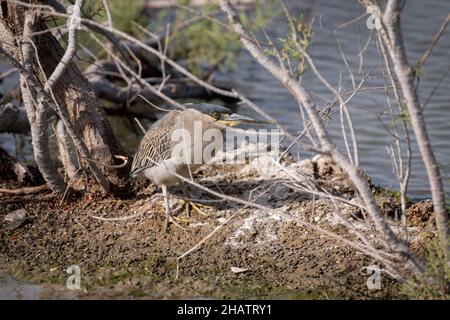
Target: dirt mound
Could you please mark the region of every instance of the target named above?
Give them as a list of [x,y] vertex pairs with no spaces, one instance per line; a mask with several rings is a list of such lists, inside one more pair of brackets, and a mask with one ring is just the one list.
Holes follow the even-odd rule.
[[[365,227],[357,206],[352,205],[353,193],[348,193],[348,183],[342,175],[330,182],[330,171],[320,167],[322,159],[286,162],[283,170],[270,157],[254,159],[244,166],[218,165],[202,169],[196,175],[196,181],[204,186],[228,196],[247,199],[270,209],[263,210],[216,198],[204,191],[191,186],[191,198],[209,200],[207,207],[201,207],[201,212],[194,211],[191,217],[186,217],[180,200],[172,199],[172,206],[186,232],[171,224],[168,234],[163,232],[164,211],[160,191],[151,185],[128,200],[90,195],[75,202],[65,203],[48,195],[33,195],[18,197],[2,196],[0,208],[0,271],[30,281],[64,286],[69,275],[65,272],[70,265],[80,266],[82,290],[76,292],[81,297],[123,297],[170,298],[193,297],[236,298],[381,298],[398,297],[397,283],[387,276],[383,277],[382,287],[378,290],[369,290],[367,286],[368,272],[366,268],[374,263],[372,259],[356,251],[343,243],[312,231],[299,224],[298,218],[348,238],[348,231],[333,213],[333,208],[327,200],[314,198],[286,183],[293,174],[327,181],[331,192],[346,190],[340,196],[348,198],[348,203],[339,205],[342,213],[363,231]],[[3,217],[15,209],[24,209],[28,214],[26,223],[14,230],[9,229]],[[217,231],[183,259],[177,260],[179,256],[191,249],[214,230]],[[174,195],[181,195],[181,187],[173,187],[171,191]]]
[[433,210],[433,204],[431,200],[425,200],[412,204],[407,210],[407,215],[410,225],[418,226],[434,221]]

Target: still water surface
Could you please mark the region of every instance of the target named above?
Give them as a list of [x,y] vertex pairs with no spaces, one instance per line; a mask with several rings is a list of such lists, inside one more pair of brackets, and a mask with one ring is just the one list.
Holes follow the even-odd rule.
[[[365,13],[358,1],[348,0],[337,1],[329,0],[317,1],[289,1],[290,13],[294,15],[302,12],[315,17],[314,29],[315,35],[310,51],[318,69],[331,84],[338,86],[340,78],[348,83],[345,88],[351,88],[346,67],[339,50],[337,39],[338,38],[351,68],[358,81],[359,58],[357,54],[366,43],[371,32],[366,26],[366,17],[354,23],[341,28],[337,27]],[[450,190],[450,103],[450,30],[446,31],[424,67],[424,75],[420,82],[419,91],[422,104],[426,101],[438,82],[444,78],[425,110],[427,128],[438,160],[442,167],[447,191]],[[358,139],[361,164],[375,182],[387,187],[397,188],[396,179],[392,172],[392,165],[385,148],[393,144],[393,140],[379,120],[380,116],[389,126],[389,118],[381,116],[386,107],[386,97],[382,89],[359,94],[348,104]],[[239,91],[243,93],[277,119],[291,131],[301,131],[301,120],[296,103],[274,79],[246,53],[240,55],[238,71],[220,77],[230,83]],[[402,20],[405,40],[409,61],[414,64],[428,47],[432,37],[450,11],[450,1],[440,0],[425,1],[413,0],[407,1]],[[413,156],[413,172],[409,189],[409,196],[415,198],[429,197],[429,190],[424,168],[416,145],[414,145]],[[370,87],[383,86],[378,49],[375,42],[371,40],[364,54],[364,70],[371,75],[364,86]],[[320,106],[325,102],[319,96],[330,98],[333,96],[309,69],[302,80],[305,87],[315,93],[315,102]],[[339,114],[337,109],[329,124],[332,137],[339,145],[343,145]],[[286,35],[284,16],[280,16],[268,29],[272,31],[271,36],[275,39]],[[309,155],[297,149],[301,157]],[[242,107],[241,112],[252,114]]]
[[[315,17],[314,29],[315,35],[310,52],[319,70],[334,86],[338,86],[340,80],[347,83],[345,88],[350,89],[348,73],[338,47],[337,38],[341,43],[349,64],[357,79],[362,79],[358,72],[360,61],[357,53],[366,44],[371,32],[366,26],[366,17],[344,27],[337,27],[365,13],[357,0],[334,1],[330,0],[287,1],[292,16],[301,15]],[[450,31],[448,30],[442,37],[425,65],[423,77],[420,82],[419,90],[422,104],[426,101],[438,82],[442,81],[426,108],[425,113],[428,131],[439,162],[443,170],[446,189],[450,191],[450,75]],[[382,114],[386,109],[386,97],[382,90],[364,92],[355,96],[349,105],[357,136],[361,163],[364,168],[377,184],[387,187],[397,188],[396,180],[392,172],[392,165],[385,148],[393,144],[393,140],[380,122],[382,118],[387,126],[391,120]],[[297,105],[276,80],[271,76],[244,51],[238,58],[238,69],[217,75],[217,79],[228,84],[247,96],[273,116],[290,131],[296,132],[302,129],[302,123]],[[435,32],[450,11],[450,1],[442,0],[409,0],[406,5],[403,16],[403,26],[405,41],[410,62],[414,64],[427,48]],[[416,146],[414,144],[413,157],[413,173],[409,188],[409,196],[413,198],[424,198],[430,195],[424,168]],[[364,71],[371,74],[364,86],[375,87],[383,85],[378,49],[372,37],[364,53]],[[304,76],[303,85],[314,93],[315,102],[320,106],[324,104],[322,97],[330,98],[333,96],[309,69]],[[286,33],[285,15],[279,14],[267,29],[273,38],[285,37]],[[120,129],[119,136],[126,147],[133,152],[138,139],[127,123],[128,129]],[[331,135],[338,145],[343,146],[339,115],[337,111],[329,123]],[[16,141],[20,149],[19,158],[28,161],[32,159],[32,152],[29,138],[23,137]],[[16,153],[15,143],[11,136],[0,133],[0,146],[12,153]],[[302,158],[311,155],[300,150],[294,150],[295,154]],[[252,111],[242,107],[240,112],[252,116]],[[13,84],[10,79],[0,86],[4,88]],[[0,64],[0,71],[4,71],[7,67]],[[112,119],[114,123],[121,122],[117,119]]]

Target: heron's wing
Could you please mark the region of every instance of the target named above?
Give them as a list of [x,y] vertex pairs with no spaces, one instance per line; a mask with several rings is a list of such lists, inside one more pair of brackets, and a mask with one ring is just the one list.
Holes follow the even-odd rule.
[[141,171],[158,164],[161,162],[170,158],[172,153],[173,145],[171,139],[173,129],[176,119],[177,111],[171,112],[161,119],[154,123],[152,127],[148,130],[140,143],[135,155],[130,172],[130,176],[134,176]]

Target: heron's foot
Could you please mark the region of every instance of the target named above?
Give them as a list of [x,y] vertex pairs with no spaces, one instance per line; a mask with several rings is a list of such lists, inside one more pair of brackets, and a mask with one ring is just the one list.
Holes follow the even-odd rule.
[[183,222],[181,218],[179,217],[174,217],[171,212],[172,211],[166,211],[166,215],[164,225],[164,232],[166,233],[168,232],[169,224],[171,223],[175,225],[177,227],[187,232],[187,231],[184,227],[180,225],[180,222]]
[[190,201],[185,201],[183,205],[187,217],[190,217],[190,215],[192,211],[193,210],[197,211],[200,214],[208,218],[209,214],[205,213],[205,209],[211,208],[211,206],[201,203]]
[[180,221],[180,218],[176,217],[174,217],[171,215],[167,216],[166,217],[166,218],[164,226],[164,232],[168,232],[169,223],[171,223],[175,225],[177,227],[186,232],[188,232],[188,230],[179,224],[181,223],[177,222]]
[[188,224],[192,222],[189,218],[190,217],[178,216],[174,216],[173,219],[174,220],[180,224]]

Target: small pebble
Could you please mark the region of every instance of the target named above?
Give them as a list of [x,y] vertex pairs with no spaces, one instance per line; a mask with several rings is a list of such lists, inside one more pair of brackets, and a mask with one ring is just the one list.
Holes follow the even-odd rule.
[[18,209],[7,214],[4,218],[5,220],[8,224],[8,229],[13,230],[21,226],[27,219],[27,212],[23,209]]

